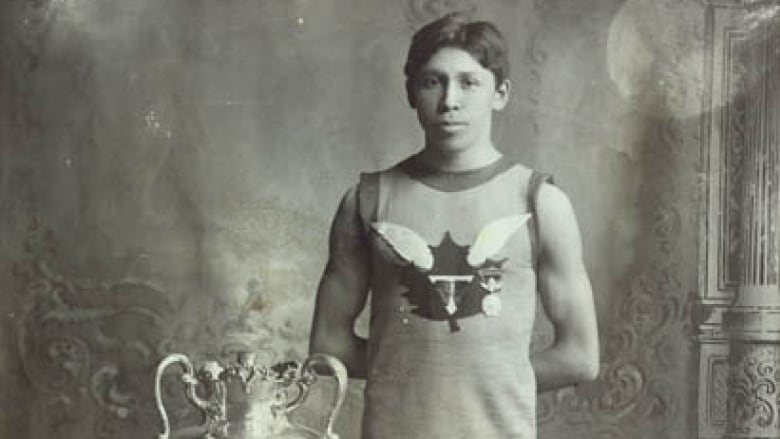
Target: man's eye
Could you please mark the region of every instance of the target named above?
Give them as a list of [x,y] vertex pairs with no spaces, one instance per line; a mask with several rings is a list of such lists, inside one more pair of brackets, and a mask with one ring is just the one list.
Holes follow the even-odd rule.
[[440,83],[439,82],[436,78],[430,77],[426,77],[428,78],[423,78],[420,83],[420,85],[424,88],[431,88],[436,86]]
[[465,79],[462,81],[462,85],[466,88],[470,88],[479,86],[479,81],[475,79]]

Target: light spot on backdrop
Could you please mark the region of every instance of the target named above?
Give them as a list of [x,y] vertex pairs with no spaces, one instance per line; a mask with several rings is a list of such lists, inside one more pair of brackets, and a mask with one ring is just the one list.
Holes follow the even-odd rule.
[[[660,2],[652,0],[627,0],[610,23],[607,45],[607,65],[610,79],[621,96],[630,101],[637,101],[638,106],[655,113],[661,110],[681,119],[698,117],[702,111],[702,93],[705,85],[704,81],[705,51],[709,45],[703,26],[705,22],[705,7],[695,2]],[[759,39],[762,30],[776,26],[780,17],[780,5],[762,1],[746,2],[745,8],[734,13],[734,20],[728,25],[743,32],[754,33]],[[693,15],[702,17],[699,21],[693,23],[686,18]],[[734,97],[730,96],[723,100],[724,105],[730,103]]]
[[160,111],[155,109],[151,109],[146,112],[144,116],[145,128],[148,133],[155,137],[164,137],[171,140],[172,135],[172,131],[165,122],[162,117]]
[[[609,76],[620,96],[639,107],[654,113],[665,112],[680,118],[694,117],[701,113],[701,95],[704,55],[703,33],[704,8],[698,5],[666,3],[649,0],[628,0],[623,4],[610,23],[608,34],[606,59]],[[697,14],[702,16],[701,22],[692,23],[686,18]]]

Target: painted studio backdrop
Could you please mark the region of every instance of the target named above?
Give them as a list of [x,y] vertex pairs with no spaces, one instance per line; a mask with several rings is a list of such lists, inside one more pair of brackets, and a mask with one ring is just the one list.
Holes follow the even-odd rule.
[[[772,434],[778,429],[777,389],[758,382],[778,382],[778,347],[774,343],[730,344],[721,317],[741,293],[748,271],[777,294],[776,247],[763,245],[775,239],[778,130],[777,7],[772,1],[646,0],[221,0],[5,0],[0,11],[0,438],[155,438],[160,428],[153,397],[154,366],[166,352],[183,351],[199,358],[227,355],[248,345],[266,362],[305,357],[315,290],[325,262],[329,222],[344,191],[358,180],[359,171],[386,168],[421,147],[422,135],[404,94],[402,68],[411,34],[423,24],[452,10],[466,10],[497,23],[511,43],[512,103],[496,119],[494,139],[503,153],[553,175],[575,206],[584,237],[586,263],[593,283],[602,343],[602,374],[596,382],[538,398],[539,438],[715,438],[727,431]],[[353,381],[338,426],[344,439],[358,439],[362,386]],[[166,388],[178,423],[192,418],[174,382]],[[534,342],[539,346],[550,341],[550,325],[540,316]],[[305,411],[316,414],[317,396]]]

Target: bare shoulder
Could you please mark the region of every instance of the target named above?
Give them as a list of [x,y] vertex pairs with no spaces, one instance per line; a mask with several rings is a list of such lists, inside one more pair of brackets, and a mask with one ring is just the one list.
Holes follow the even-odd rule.
[[344,257],[354,253],[362,246],[362,227],[358,204],[358,189],[356,184],[347,190],[343,196],[333,220],[331,227],[330,240],[330,249],[331,257]]
[[567,216],[574,215],[574,210],[571,202],[567,194],[560,188],[552,184],[544,183],[539,187],[539,191],[537,197],[537,207],[540,217],[552,217],[547,219],[554,220],[562,215]]
[[570,255],[577,254],[581,251],[581,237],[573,206],[567,194],[557,186],[550,184],[542,184],[539,189],[537,200],[537,209],[540,237],[544,252],[558,254],[564,252]]
[[351,186],[347,189],[343,195],[340,203],[337,210],[337,215],[354,215],[357,211],[357,207],[358,185],[356,184]]

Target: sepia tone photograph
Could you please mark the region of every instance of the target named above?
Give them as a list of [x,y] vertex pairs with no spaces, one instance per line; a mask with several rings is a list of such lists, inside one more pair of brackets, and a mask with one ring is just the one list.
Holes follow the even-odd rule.
[[780,1],[767,0],[3,0],[0,11],[0,438],[125,439],[429,439],[780,439]]

